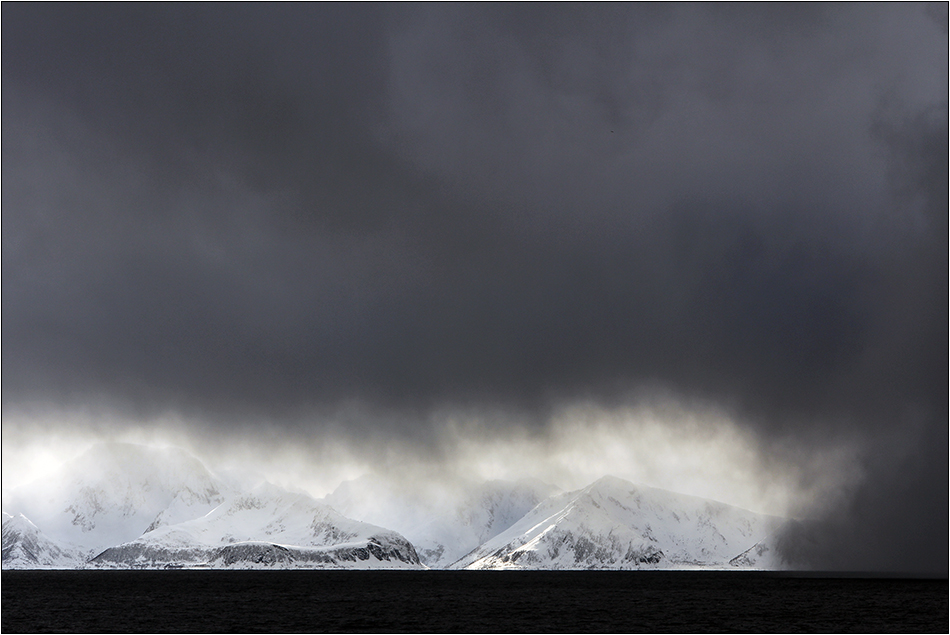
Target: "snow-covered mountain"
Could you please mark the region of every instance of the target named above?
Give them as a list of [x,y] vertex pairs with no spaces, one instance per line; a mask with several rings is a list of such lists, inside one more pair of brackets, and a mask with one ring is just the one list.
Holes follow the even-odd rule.
[[648,568],[785,568],[778,546],[783,520],[708,500],[642,486],[607,476],[581,490],[565,493],[538,481],[448,484],[433,479],[408,488],[373,476],[346,482],[322,501],[266,483],[234,474],[222,480],[186,451],[124,444],[98,445],[44,480],[16,489],[4,502],[2,568],[163,568],[168,567],[273,568],[627,569]]
[[4,569],[39,569],[43,568],[66,569],[79,567],[85,560],[80,550],[62,545],[44,535],[31,521],[21,514],[14,517],[3,511],[2,518],[2,561]]
[[232,497],[203,517],[175,524],[168,524],[152,529],[136,539],[105,550],[89,563],[95,566],[124,567],[208,566],[218,568],[245,568],[258,566],[324,568],[423,568],[411,543],[396,532],[346,518],[328,506],[304,494],[288,492],[266,482],[248,494]]
[[149,529],[202,516],[220,504],[229,492],[195,457],[178,448],[157,448],[131,444],[108,443],[95,446],[53,474],[40,481],[16,489],[5,503],[6,511],[25,516],[47,536],[57,543],[77,548],[88,555],[93,555],[108,547],[137,538]]
[[584,489],[553,496],[539,505],[508,529],[480,546],[453,564],[452,569],[614,569],[721,568],[759,566],[758,555],[743,561],[739,556],[750,553],[783,523],[783,519],[755,513],[713,501],[633,484],[614,477],[604,477]]
[[422,567],[410,542],[395,532],[345,518],[324,504],[304,494],[295,494],[265,483],[244,495],[213,475],[197,459],[182,450],[113,443],[97,445],[52,475],[13,491],[4,503],[3,542],[3,568],[71,568],[79,566],[118,567],[211,566],[242,568],[265,565],[287,567]]
[[515,482],[501,481],[462,484],[443,488],[435,484],[427,484],[424,490],[405,488],[376,476],[365,476],[355,480],[345,482],[323,500],[348,516],[392,528],[406,536],[415,547],[421,561],[430,568],[443,568],[513,525],[540,502],[559,489],[534,479]]

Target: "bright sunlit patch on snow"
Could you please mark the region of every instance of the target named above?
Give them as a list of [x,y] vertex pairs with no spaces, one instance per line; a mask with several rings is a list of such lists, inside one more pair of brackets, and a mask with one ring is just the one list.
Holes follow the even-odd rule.
[[[91,444],[80,441],[62,438],[52,438],[44,443],[8,443],[5,438],[2,451],[2,476],[4,497],[9,489],[55,472],[65,462],[75,457]],[[4,428],[4,437],[8,434],[5,423]]]
[[42,417],[31,414],[26,417],[20,415],[3,413],[2,471],[3,493],[4,500],[11,489],[56,472],[63,463],[78,456],[92,445],[93,441],[85,432],[71,432],[63,427],[61,419]]

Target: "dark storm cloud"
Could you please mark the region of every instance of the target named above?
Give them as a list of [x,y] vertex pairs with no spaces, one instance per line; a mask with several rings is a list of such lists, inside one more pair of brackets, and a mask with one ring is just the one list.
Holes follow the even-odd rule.
[[889,146],[893,186],[915,212],[921,233],[912,248],[891,256],[879,280],[871,335],[861,366],[837,401],[839,409],[848,408],[865,429],[876,430],[867,462],[869,475],[855,497],[822,521],[793,528],[786,537],[785,549],[805,561],[818,562],[824,567],[945,572],[948,507],[943,484],[948,478],[948,410],[942,370],[947,367],[948,245],[948,148],[947,103],[917,113],[891,114],[892,119],[879,121],[877,131]]
[[[377,414],[344,425],[392,439],[430,437],[430,410],[451,403],[513,413],[511,421],[544,423],[548,407],[577,398],[620,404],[640,386],[661,385],[685,397],[721,403],[759,436],[764,452],[780,454],[788,438],[819,448],[826,440],[855,434],[868,449],[868,484],[834,525],[867,518],[868,535],[839,563],[869,567],[873,531],[899,539],[904,514],[926,537],[909,568],[926,569],[927,548],[946,560],[946,400],[940,395],[947,348],[947,206],[946,13],[917,6],[516,6],[120,7],[3,5],[3,398],[5,408],[33,402],[67,407],[95,403],[148,416],[175,409],[207,422],[270,423],[319,434],[312,412],[356,401]],[[893,437],[906,440],[902,454],[888,457]],[[901,499],[900,513],[879,512]],[[495,416],[496,433],[511,424]]]

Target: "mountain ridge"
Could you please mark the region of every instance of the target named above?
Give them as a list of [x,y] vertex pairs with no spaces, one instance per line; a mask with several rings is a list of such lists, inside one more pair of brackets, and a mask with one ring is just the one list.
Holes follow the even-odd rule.
[[734,568],[756,566],[759,561],[732,561],[782,526],[784,519],[763,515],[715,501],[630,483],[614,476],[605,476],[582,489],[553,496],[537,506],[511,527],[452,564],[450,568],[499,569],[537,568],[552,569]]
[[247,490],[236,489],[210,472],[198,459],[181,450],[103,443],[66,466],[61,488],[47,479],[16,492],[10,512],[3,515],[3,568],[337,568],[546,569],[785,568],[773,535],[787,520],[748,511],[716,501],[636,484],[607,475],[585,487],[568,493],[536,480],[466,483],[452,492],[399,487],[376,476],[346,482],[321,500],[262,481]]

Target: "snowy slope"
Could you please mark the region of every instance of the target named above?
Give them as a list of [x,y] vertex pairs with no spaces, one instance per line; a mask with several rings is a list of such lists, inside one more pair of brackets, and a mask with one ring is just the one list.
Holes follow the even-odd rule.
[[473,549],[510,527],[536,505],[556,491],[556,487],[532,480],[515,482],[493,481],[477,484],[471,483],[443,489],[429,483],[423,491],[405,489],[373,475],[344,483],[323,500],[348,516],[390,527],[406,536],[415,547],[422,562],[430,568],[444,568]]
[[612,477],[604,477],[584,489],[554,496],[540,504],[510,528],[482,545],[451,566],[456,569],[653,569],[706,567],[755,566],[755,562],[731,561],[767,537],[781,525],[783,519],[754,513],[713,501],[637,485]]
[[535,481],[452,484],[430,480],[408,489],[372,476],[347,482],[322,501],[263,482],[249,490],[242,488],[261,479],[240,474],[221,480],[185,451],[124,444],[98,445],[48,478],[14,490],[5,502],[3,526],[3,568],[141,567],[286,568],[538,568],[542,569],[717,568],[784,568],[777,546],[782,519],[754,513],[712,501],[636,485],[608,476],[579,491],[553,494],[557,488]]
[[71,569],[80,566],[85,560],[80,550],[62,545],[48,538],[28,519],[21,514],[14,517],[4,512],[2,523],[2,569],[36,569],[40,568],[57,569]]
[[265,482],[246,495],[232,497],[203,517],[175,524],[167,524],[153,529],[136,539],[105,550],[89,563],[94,566],[123,567],[208,566],[217,568],[282,567],[357,568],[423,568],[412,545],[398,533],[344,517],[326,505],[304,494],[292,493]]
[[755,543],[749,548],[730,560],[729,564],[737,568],[744,568],[764,570],[772,570],[789,568],[787,563],[776,547],[774,533]]
[[786,519],[778,529],[730,561],[733,566],[766,570],[783,569],[798,569],[810,567],[808,558],[804,554],[810,550],[820,548],[823,532],[819,523],[809,520]]
[[94,554],[110,546],[136,538],[148,529],[201,516],[221,503],[227,490],[197,459],[182,450],[174,448],[156,448],[130,444],[109,443],[95,446],[73,461],[68,463],[56,474],[14,490],[5,505],[7,511],[27,517],[51,539],[61,544],[74,546],[88,554]]

